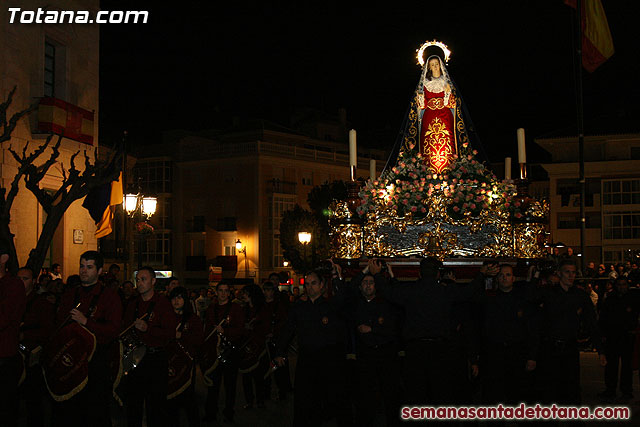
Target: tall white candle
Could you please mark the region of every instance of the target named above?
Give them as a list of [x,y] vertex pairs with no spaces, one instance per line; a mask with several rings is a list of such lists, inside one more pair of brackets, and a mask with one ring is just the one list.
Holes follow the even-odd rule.
[[350,167],[357,166],[357,153],[356,136],[356,132],[353,128],[349,132],[349,155]]
[[376,160],[374,159],[370,159],[369,165],[370,173],[370,177],[372,181],[376,179],[377,177],[376,164]]
[[505,178],[506,180],[510,180],[511,178],[512,162],[512,158],[510,157],[506,157],[505,160]]
[[524,128],[518,128],[517,130],[518,152],[518,160],[520,164],[526,163],[526,157],[525,136],[525,132]]

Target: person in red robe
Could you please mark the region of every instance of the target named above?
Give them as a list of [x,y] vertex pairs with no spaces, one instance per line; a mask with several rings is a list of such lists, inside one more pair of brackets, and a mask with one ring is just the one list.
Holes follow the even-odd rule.
[[428,166],[433,173],[441,174],[453,163],[453,155],[457,154],[455,131],[455,115],[456,101],[452,91],[450,80],[443,63],[439,57],[434,55],[428,58],[425,68],[421,86],[423,92],[418,94],[418,100],[419,108],[423,111],[421,123],[419,150],[426,160]]

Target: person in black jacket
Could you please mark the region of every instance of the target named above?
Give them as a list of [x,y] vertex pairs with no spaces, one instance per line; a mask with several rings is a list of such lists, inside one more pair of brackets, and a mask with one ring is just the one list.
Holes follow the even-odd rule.
[[452,315],[455,303],[470,301],[483,281],[479,281],[471,285],[441,284],[439,279],[442,262],[434,258],[424,258],[420,265],[420,280],[409,283],[401,283],[394,280],[390,282],[380,274],[375,274],[377,291],[387,300],[404,308],[406,315],[402,334],[406,344],[405,370],[406,404],[447,404],[453,402],[454,396],[452,355],[453,350],[452,337],[455,326]]
[[395,425],[399,423],[400,399],[401,385],[398,358],[398,340],[399,336],[398,321],[398,308],[393,306],[377,294],[374,275],[380,273],[380,264],[370,260],[366,269],[352,280],[352,290],[356,292],[353,304],[353,316],[356,340],[356,372],[358,387],[356,403],[356,418],[358,426],[372,426],[377,400],[377,390],[381,395],[384,403],[387,425]]
[[[284,365],[288,346],[294,335],[297,335],[298,353],[294,387],[294,426],[320,426],[324,420],[335,415],[339,427],[351,425],[352,421],[347,393],[345,355],[347,331],[344,315],[346,301],[340,267],[334,264],[332,272],[333,278],[332,283],[325,275],[325,271],[317,269],[306,274],[304,282],[307,298],[299,300],[291,307],[287,323],[277,340],[275,362],[280,366]],[[333,284],[336,294],[330,299],[324,296],[329,283]]]
[[[569,260],[563,260],[559,268],[560,283],[548,289],[540,289],[535,301],[541,309],[540,318],[540,350],[537,362],[537,371],[538,389],[540,401],[545,403],[572,404],[580,404],[580,360],[577,339],[582,325],[598,352],[601,346],[600,334],[592,302],[585,292],[573,286],[576,275],[576,265]],[[606,365],[606,355],[600,354],[600,362],[602,366]]]
[[535,370],[538,345],[538,333],[535,321],[535,307],[527,299],[527,289],[522,287],[514,288],[515,278],[512,265],[501,265],[496,277],[497,289],[491,295],[482,293],[478,301],[481,305],[483,349],[481,356],[481,366],[484,402],[488,404],[506,403],[515,404],[526,400],[527,383],[529,379],[527,373]]
[[604,399],[615,399],[618,382],[618,369],[620,365],[620,388],[624,399],[628,400],[632,398],[632,361],[633,347],[635,338],[633,334],[637,326],[638,320],[638,307],[636,301],[633,301],[628,291],[629,286],[626,278],[620,277],[614,282],[615,289],[603,303],[599,321],[602,337],[604,352],[607,362],[605,369],[605,378],[606,390],[599,396]]

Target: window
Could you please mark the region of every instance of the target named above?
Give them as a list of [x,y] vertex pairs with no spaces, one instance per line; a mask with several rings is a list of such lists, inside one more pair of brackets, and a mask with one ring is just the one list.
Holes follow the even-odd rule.
[[270,228],[273,232],[272,247],[272,268],[282,267],[283,258],[281,245],[280,244],[280,226],[284,212],[293,209],[296,203],[296,196],[283,196],[274,196],[271,201],[271,215],[269,219]]
[[159,161],[140,161],[134,168],[134,175],[136,184],[140,178],[142,189],[142,193],[146,194],[171,193],[171,187],[172,171],[171,162],[161,160]]
[[284,212],[288,210],[292,210],[295,206],[296,198],[295,196],[273,196],[271,206],[271,215],[269,223],[271,229],[275,231],[279,232],[281,220]]
[[624,180],[607,180],[603,181],[602,189],[603,197],[603,205],[615,205],[636,204],[640,204],[640,180],[636,179],[626,179]]
[[55,84],[56,52],[56,47],[51,42],[45,41],[44,73],[44,96],[49,97],[55,97]]
[[164,230],[167,229],[171,229],[171,198],[167,197],[159,197],[158,200],[155,214],[151,218],[153,225],[158,229]]
[[[160,266],[167,266],[171,265],[171,242],[170,233],[166,232],[158,232],[142,241],[142,261],[143,265]],[[135,256],[137,260],[139,247],[137,241],[135,245]]]
[[[567,179],[558,179],[556,185],[556,194],[561,196],[561,207],[580,207],[580,186],[578,180],[573,178]],[[593,195],[601,192],[601,180],[596,178],[587,178],[585,182],[585,192],[586,196],[585,201],[585,206],[592,207],[594,203]]]
[[224,255],[227,256],[235,256],[236,254],[236,248],[235,244],[236,240],[235,239],[230,237],[231,238],[227,238],[223,239]]
[[603,235],[604,239],[640,239],[640,212],[616,212],[614,213],[604,213],[604,226]]
[[309,186],[313,186],[313,172],[306,172],[304,173],[303,174],[302,181],[302,185]]
[[278,234],[274,235],[273,244],[273,266],[274,268],[281,267],[283,266],[284,256],[283,258],[282,249],[280,243],[280,236],[281,235]]

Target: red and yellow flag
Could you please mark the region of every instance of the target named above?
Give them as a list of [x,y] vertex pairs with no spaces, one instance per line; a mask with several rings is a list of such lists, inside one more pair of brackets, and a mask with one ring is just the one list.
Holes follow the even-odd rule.
[[[584,67],[587,71],[592,72],[614,54],[614,48],[612,38],[608,23],[601,0],[582,0],[581,16],[582,34],[582,62]],[[575,9],[577,0],[564,0],[565,4]]]
[[108,204],[105,208],[100,219],[96,224],[97,229],[95,233],[95,238],[101,238],[109,235],[112,231],[114,217],[116,206],[123,203],[123,196],[122,173],[121,172],[117,181],[114,181],[109,184],[110,189]]

